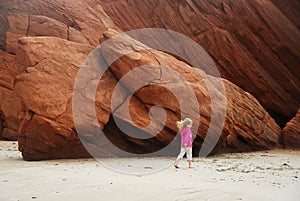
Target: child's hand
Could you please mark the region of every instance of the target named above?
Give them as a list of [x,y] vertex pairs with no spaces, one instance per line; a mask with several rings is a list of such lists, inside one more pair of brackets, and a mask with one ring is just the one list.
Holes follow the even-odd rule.
[[184,147],[187,147],[187,144],[185,142]]

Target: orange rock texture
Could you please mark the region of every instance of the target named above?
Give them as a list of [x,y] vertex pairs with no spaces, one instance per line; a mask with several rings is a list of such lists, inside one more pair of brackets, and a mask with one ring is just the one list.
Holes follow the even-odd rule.
[[[196,119],[199,129],[195,131],[194,154],[198,155],[210,126],[221,122],[211,122],[211,101],[205,80],[213,83],[217,80],[224,83],[227,103],[219,102],[223,94],[216,101],[220,112],[225,109],[226,113],[223,130],[220,139],[210,154],[278,148],[284,146],[288,148],[299,148],[299,122],[300,84],[299,69],[300,65],[299,2],[294,0],[283,1],[275,0],[262,1],[258,0],[235,1],[231,0],[188,1],[170,0],[131,0],[127,1],[113,0],[81,0],[72,2],[67,0],[47,0],[25,1],[17,0],[1,2],[0,23],[0,135],[1,139],[18,140],[20,149],[25,160],[40,160],[44,159],[90,157],[78,136],[74,123],[72,108],[72,100],[74,85],[78,71],[91,51],[102,42],[123,31],[145,28],[163,28],[181,33],[192,39],[204,48],[215,62],[222,78],[215,78],[205,65],[194,66],[171,54],[150,48],[146,51],[139,51],[140,47],[151,46],[151,41],[142,43],[127,36],[101,52],[100,56],[108,64],[112,54],[122,54],[122,47],[132,47],[132,53],[124,56],[113,63],[99,81],[96,96],[82,87],[82,113],[87,112],[91,109],[85,107],[89,101],[94,100],[98,124],[112,143],[123,150],[133,153],[143,153],[152,152],[165,146],[173,140],[179,140],[176,136],[177,129],[174,122],[182,118],[180,105],[172,93],[163,86],[178,89],[182,88],[181,82],[163,73],[161,66],[167,66],[181,75],[194,92],[197,99],[193,104],[197,104],[202,118]],[[165,109],[167,116],[165,125],[159,134],[147,140],[139,140],[127,135],[120,130],[112,117],[113,115],[124,125],[133,130],[150,124],[149,114],[153,105],[159,105]],[[111,109],[112,94],[118,82],[129,72],[142,65],[153,66],[152,71],[147,71],[123,83],[117,98],[124,102],[115,111]],[[128,94],[142,79],[149,79],[149,84],[135,92],[129,100]],[[126,100],[129,104],[131,121],[126,117],[124,107]],[[157,130],[162,122],[156,121],[148,129]],[[88,142],[101,147],[101,142],[92,139]],[[156,83],[163,78],[171,82]],[[198,55],[184,55],[190,59]],[[217,84],[216,94],[222,89]],[[151,80],[151,75],[158,78]]]
[[282,132],[282,139],[284,147],[288,149],[299,149],[300,147],[300,109],[299,109],[295,117],[289,122],[286,125],[283,129]]

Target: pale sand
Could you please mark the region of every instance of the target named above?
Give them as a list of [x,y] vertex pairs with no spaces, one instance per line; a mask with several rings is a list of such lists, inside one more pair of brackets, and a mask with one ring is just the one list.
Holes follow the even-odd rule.
[[122,171],[128,168],[136,172],[153,171],[157,167],[168,167],[156,173],[145,175],[130,175],[114,171],[105,167],[94,159],[60,160],[33,162],[26,162],[22,160],[15,142],[0,142],[0,159],[1,163],[0,174],[0,201],[23,201],[30,200],[53,201],[57,200],[68,201],[81,200],[85,201],[102,200],[122,200],[139,201],[143,200],[156,201],[164,200],[169,201],[175,200],[216,201],[233,201],[237,200],[250,201],[279,201],[300,200],[300,151],[277,150],[238,154],[228,154],[202,159],[195,159],[194,169],[188,169],[186,161],[181,161],[179,170],[171,166],[174,158],[130,159],[105,159],[105,164]]

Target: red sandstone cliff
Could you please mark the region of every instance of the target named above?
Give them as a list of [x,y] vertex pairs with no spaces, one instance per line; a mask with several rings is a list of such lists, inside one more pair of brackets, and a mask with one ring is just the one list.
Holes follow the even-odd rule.
[[294,0],[284,1],[276,0],[272,1],[250,0],[241,1],[227,0],[215,0],[203,1],[189,0],[185,1],[173,0],[160,0],[154,1],[142,0],[114,1],[101,1],[105,11],[111,18],[113,22],[123,30],[129,30],[148,27],[159,27],[183,33],[199,43],[214,59],[222,76],[254,95],[267,110],[277,121],[282,126],[295,115],[300,102],[300,75],[299,71],[300,59],[300,38],[299,27],[300,17],[299,13],[300,7],[299,1]]
[[[204,80],[214,83],[217,78],[207,75],[203,71],[199,74],[196,69],[178,60],[172,56],[156,50],[149,50],[140,52],[135,50],[144,45],[127,36],[107,47],[102,54],[103,58],[108,62],[112,55],[123,52],[125,48],[131,47],[133,53],[122,57],[111,65],[107,75],[100,81],[96,97],[97,118],[108,139],[119,148],[132,153],[146,153],[154,151],[159,147],[164,147],[173,140],[177,130],[174,122],[180,118],[180,112],[182,108],[178,105],[177,100],[164,86],[169,86],[184,93],[181,89],[187,84],[191,86],[199,102],[196,104],[201,112],[201,117],[199,121],[200,128],[194,131],[197,139],[195,143],[195,150],[199,150],[206,135],[207,130],[210,125],[211,109],[211,102],[210,93],[206,88]],[[57,158],[84,157],[89,156],[84,150],[76,133],[72,117],[71,102],[73,87],[77,71],[91,47],[60,39],[48,37],[36,38],[27,37],[19,40],[18,50],[23,50],[16,56],[22,58],[28,58],[22,62],[28,65],[26,72],[19,74],[15,82],[15,91],[24,103],[27,111],[19,129],[19,145],[25,159],[30,160],[35,160]],[[227,106],[217,98],[218,114],[226,107],[226,115],[224,127],[219,141],[212,153],[259,150],[280,147],[280,128],[253,96],[228,81],[223,80],[226,91]],[[163,130],[152,138],[145,140],[135,139],[126,135],[114,124],[114,120],[110,118],[112,114],[110,107],[113,91],[117,82],[127,73],[142,65],[154,65],[158,63],[159,67],[152,67],[150,71],[144,71],[128,81],[123,81],[118,97],[124,100],[128,97],[127,93],[141,80],[148,79],[152,75],[162,80],[163,86],[157,86],[155,82],[140,89],[129,101],[130,115],[134,123],[125,115],[126,101],[113,111],[115,116],[128,128],[136,125],[145,126],[150,123],[149,118],[150,106],[159,105],[167,110],[167,121]],[[89,118],[90,109],[86,107],[91,95],[82,87],[83,103],[79,118]],[[179,73],[188,83],[183,83],[171,74],[160,70],[160,66],[165,66]],[[104,146],[93,137],[88,134],[84,137],[93,146]],[[86,121],[90,122],[94,119],[82,119],[76,127],[86,127]],[[153,129],[158,130],[160,121],[154,123]],[[109,31],[105,36],[109,38],[116,33]],[[94,128],[89,127],[85,130],[87,134]],[[176,155],[178,149],[174,149],[170,154]],[[90,84],[91,80],[87,80],[82,85]],[[38,47],[43,44],[42,52]],[[212,122],[214,126],[221,122]],[[119,49],[115,47],[124,47]]]
[[101,6],[94,1],[82,1],[72,2],[67,0],[63,1],[47,1],[43,0],[31,1],[1,1],[0,26],[0,115],[1,122],[0,126],[1,130],[0,136],[6,139],[17,140],[17,132],[23,113],[19,111],[26,110],[22,107],[22,103],[13,90],[13,85],[15,77],[21,72],[25,70],[24,67],[28,67],[27,58],[22,58],[16,59],[18,39],[22,37],[37,36],[51,36],[83,44],[88,44],[92,46],[97,46],[100,35],[108,28],[113,28],[118,29],[106,15]]
[[[279,147],[279,128],[269,114],[282,126],[296,114],[300,100],[299,62],[300,54],[299,13],[300,3],[295,0],[283,1],[275,0],[268,1],[248,0],[239,2],[230,0],[188,1],[166,0],[148,1],[144,0],[116,1],[92,0],[71,2],[66,0],[44,1],[46,0],[26,1],[1,2],[0,23],[0,137],[15,140],[19,134],[20,149],[23,153],[25,159],[69,158],[90,156],[82,146],[74,129],[71,110],[72,85],[78,68],[93,47],[98,46],[98,40],[109,27],[122,32],[138,28],[153,27],[164,28],[182,33],[199,43],[213,58],[224,80],[229,101],[224,131],[214,153],[233,151],[246,151]],[[106,90],[97,93],[98,121],[103,129],[120,138],[115,142],[129,150],[137,150],[135,146],[144,144],[125,137],[117,128],[111,119],[110,102],[111,91],[117,81],[115,77],[108,73],[102,83]],[[292,139],[298,139],[299,129],[284,128],[283,141],[286,147]],[[176,58],[156,51],[157,57],[167,57],[160,60],[174,67],[180,63]],[[129,57],[115,67],[125,68],[128,63],[135,64],[135,58]],[[200,147],[206,130],[202,129],[195,142],[196,147]],[[132,108],[144,114],[141,103],[133,102]],[[168,136],[174,135],[175,129],[171,125],[164,133]],[[138,53],[147,60],[151,58],[146,53]],[[154,93],[150,89],[143,92],[147,94]],[[209,119],[200,124],[208,126]],[[174,115],[171,120],[181,117]],[[115,73],[112,65],[111,71]],[[191,69],[187,64],[186,69]],[[146,118],[141,121],[147,122]]]

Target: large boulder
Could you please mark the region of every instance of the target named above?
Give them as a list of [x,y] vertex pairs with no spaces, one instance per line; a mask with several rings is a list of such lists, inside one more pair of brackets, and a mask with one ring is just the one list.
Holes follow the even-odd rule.
[[[208,75],[203,71],[192,67],[168,54],[155,50],[136,51],[144,48],[144,44],[134,40],[129,37],[124,36],[112,43],[102,51],[103,57],[109,64],[114,55],[120,55],[127,51],[134,52],[120,57],[117,61],[110,65],[110,69],[116,77],[128,91],[132,91],[141,82],[149,79],[149,83],[134,93],[134,96],[127,98],[131,100],[123,101],[123,105],[119,105],[117,110],[114,110],[114,115],[119,119],[130,125],[137,125],[141,127],[146,127],[149,123],[149,111],[152,106],[157,105],[161,106],[165,109],[168,116],[164,128],[159,134],[155,136],[160,143],[170,143],[173,139],[177,131],[175,124],[176,120],[182,118],[181,113],[182,108],[175,93],[180,93],[179,97],[185,97],[188,104],[195,105],[189,93],[185,93],[186,84],[191,86],[197,98],[201,117],[197,120],[192,111],[191,113],[182,115],[189,116],[198,121],[199,129],[194,131],[196,135],[194,142],[195,150],[199,151],[205,138],[208,137],[208,145],[213,140],[213,136],[206,136],[208,128],[218,126],[223,121],[210,122],[212,116],[211,109],[212,102],[216,100],[217,110],[217,114],[222,115],[222,110],[226,108],[226,114],[224,126],[219,140],[212,152],[214,154],[228,152],[249,151],[276,148],[280,148],[280,128],[272,117],[267,113],[254,96],[228,81]],[[141,66],[152,66],[127,79],[122,78]],[[227,105],[224,105],[223,99],[218,97],[213,101],[211,98],[213,92],[217,96],[226,96]],[[112,31],[108,31],[104,35],[106,39],[110,39],[116,34]],[[216,92],[209,91],[207,87],[207,83],[214,83]],[[130,114],[131,120],[126,116],[125,109],[127,102],[129,102]],[[223,82],[226,92],[222,94],[220,82]],[[162,122],[158,121],[154,130],[159,130],[158,128]],[[179,73],[180,77],[176,77],[173,72]],[[167,69],[161,67],[166,67],[171,70],[171,74]],[[127,138],[132,142],[132,138],[127,136]],[[182,79],[186,80],[186,83],[182,83]],[[140,140],[140,145],[141,143],[146,140]]]
[[25,72],[18,75],[16,78],[14,90],[21,99],[25,107],[25,114],[23,119],[19,128],[19,149],[22,151],[24,159],[30,160],[35,159],[65,158],[84,157],[89,156],[82,146],[75,131],[72,130],[73,126],[72,115],[70,115],[71,109],[71,104],[72,90],[77,70],[85,58],[92,49],[91,46],[68,41],[63,39],[52,37],[24,37],[19,40],[19,44],[17,50],[17,60],[24,65]]
[[[92,46],[77,43],[54,37],[24,37],[19,40],[17,52],[17,60],[27,66],[25,72],[20,74],[16,77],[14,89],[24,104],[25,108],[25,114],[23,119],[19,128],[19,148],[25,160],[35,160],[59,158],[68,158],[89,157],[89,155],[82,145],[74,128],[72,109],[72,103],[73,87],[76,77],[79,68],[87,56],[93,50]],[[97,107],[97,112],[102,115],[97,119],[102,127],[108,122],[110,115],[110,98],[114,84],[116,81],[110,73],[106,73],[99,85],[106,90],[99,90],[96,103]],[[82,91],[84,97],[88,97],[86,101],[89,101],[90,96],[88,91]],[[85,102],[83,102],[82,108],[84,109]]]
[[[165,146],[173,140],[180,140],[176,137],[177,129],[174,121],[181,119],[181,108],[176,98],[166,87],[179,90],[189,84],[197,97],[197,104],[201,113],[201,119],[195,119],[199,125],[199,129],[194,131],[196,138],[194,142],[195,152],[199,151],[210,125],[217,125],[221,122],[210,122],[211,108],[210,96],[204,81],[208,80],[213,83],[218,79],[198,69],[194,68],[170,55],[156,50],[137,51],[143,44],[125,35],[121,40],[114,43],[101,51],[102,58],[108,62],[113,54],[118,54],[124,51],[123,47],[131,48],[132,53],[122,57],[112,64],[99,82],[96,78],[81,83],[82,104],[80,113],[84,114],[93,110],[87,102],[95,99],[95,106],[99,128],[103,130],[107,139],[116,146],[125,151],[138,154],[153,152]],[[93,137],[91,128],[87,128],[80,141],[75,131],[71,103],[73,87],[79,67],[92,49],[91,46],[70,42],[66,40],[49,37],[26,37],[19,40],[17,58],[27,65],[25,72],[18,75],[15,81],[15,91],[24,103],[26,109],[26,113],[19,130],[19,148],[26,160],[35,160],[61,158],[90,157],[89,153],[82,147],[82,142],[87,143],[95,147],[104,145]],[[227,97],[227,105],[220,105],[219,110],[227,109],[224,127],[217,145],[213,150],[212,154],[235,151],[246,151],[268,149],[279,147],[280,129],[275,122],[252,95],[226,80],[222,80],[225,86]],[[151,132],[143,132],[152,138],[144,140],[131,137],[122,132],[116,123],[116,119],[132,131],[136,131],[137,127],[143,127],[151,124],[151,131],[157,131],[162,122],[158,120],[152,123],[148,113],[153,105],[159,105],[166,110],[167,120],[162,130],[156,136]],[[117,84],[123,76],[141,65],[154,65],[151,69],[127,81],[122,80],[122,86],[117,93],[120,104],[113,112],[111,108],[112,94]],[[157,76],[166,81],[163,85],[153,82],[137,91],[130,98],[128,94],[143,78]],[[159,64],[177,72],[186,79],[186,83],[179,82],[178,78],[170,76],[166,71],[161,71]],[[93,95],[91,91],[87,91],[87,84],[98,84],[97,93]],[[80,115],[76,127],[85,127],[86,120],[84,115]],[[117,33],[108,30],[104,36],[107,40]],[[126,106],[125,102],[129,103],[130,113],[131,118],[125,115]],[[99,54],[90,57],[97,62]],[[173,155],[177,153],[177,149],[173,149]],[[93,61],[88,61],[86,65],[93,63]],[[215,92],[218,93],[218,85]],[[89,72],[92,76],[94,72]]]
[[298,111],[295,117],[289,122],[286,125],[283,129],[282,132],[282,139],[284,147],[288,149],[300,149],[300,109],[298,109]]
[[[55,37],[79,43],[96,46],[98,43],[99,34],[101,34],[110,27],[117,28],[106,15],[101,6],[95,1],[78,1],[75,3],[68,1],[62,1],[58,0],[52,1],[26,1],[18,0],[13,2],[9,1],[1,2],[0,23],[1,21],[0,34],[0,98],[0,113],[2,120],[2,129],[0,129],[0,134],[4,139],[17,140],[17,131],[20,124],[20,119],[22,119],[25,113],[22,108],[21,102],[13,90],[13,85],[15,77],[26,68],[36,64],[22,62],[28,62],[28,59],[19,57],[17,62],[16,57],[17,51],[23,50],[17,50],[19,38],[33,36],[48,36]],[[83,14],[82,10],[86,11]]]

